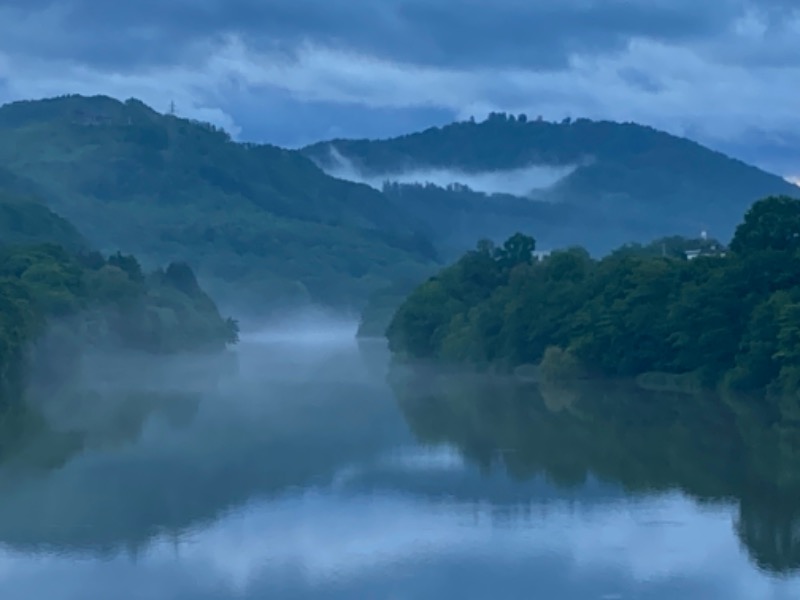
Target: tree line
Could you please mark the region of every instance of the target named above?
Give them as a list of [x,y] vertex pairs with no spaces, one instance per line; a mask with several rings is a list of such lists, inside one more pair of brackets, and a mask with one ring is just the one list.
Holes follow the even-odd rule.
[[387,331],[391,351],[404,356],[510,369],[523,364],[537,364],[548,358],[579,365],[586,375],[632,377],[652,372],[689,375],[702,387],[724,386],[733,390],[796,393],[800,384],[800,201],[786,196],[770,196],[753,204],[738,227],[726,252],[705,252],[690,261],[684,251],[691,245],[680,238],[670,238],[645,246],[627,245],[598,260],[579,247],[557,251],[544,258],[534,257],[535,239],[518,232],[498,247],[484,239],[457,261],[415,289],[397,310]]
[[238,340],[238,326],[235,320],[221,316],[214,302],[200,287],[191,268],[186,263],[173,263],[146,275],[135,257],[118,253],[106,257],[95,251],[70,252],[59,244],[0,246],[0,382],[6,395],[12,395],[20,390],[31,367],[35,367],[48,377],[57,379],[75,365],[74,361],[85,348],[123,349],[155,353],[218,350]]

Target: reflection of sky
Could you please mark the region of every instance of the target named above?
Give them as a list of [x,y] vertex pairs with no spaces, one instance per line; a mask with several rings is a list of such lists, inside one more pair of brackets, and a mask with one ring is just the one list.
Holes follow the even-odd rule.
[[490,507],[442,502],[435,504],[405,495],[354,496],[339,493],[320,492],[286,496],[267,503],[254,504],[180,540],[158,539],[135,559],[122,554],[108,561],[73,560],[65,556],[27,557],[8,550],[0,554],[0,592],[4,599],[114,597],[124,600],[136,598],[295,597],[347,598],[356,597],[387,598],[491,597],[510,598],[550,597],[557,598],[668,598],[681,597],[743,599],[789,599],[800,591],[796,582],[772,580],[756,571],[738,546],[733,531],[731,507],[702,508],[679,495],[586,506],[555,502],[535,509],[528,519],[511,521],[495,521]]
[[[3,600],[112,598],[116,600],[261,598],[400,599],[432,598],[681,599],[781,600],[798,597],[798,579],[780,582],[758,572],[738,543],[733,526],[735,506],[701,506],[678,494],[629,498],[613,484],[591,481],[570,491],[548,483],[543,476],[521,484],[496,473],[486,477],[449,447],[423,448],[414,444],[385,388],[384,373],[356,351],[327,344],[311,353],[306,345],[289,347],[282,338],[263,353],[252,352],[257,340],[242,345],[238,374],[204,399],[191,421],[174,430],[154,417],[133,441],[83,452],[56,471],[23,481],[9,476],[0,495],[0,538],[10,545],[0,548],[0,596]],[[167,534],[148,540],[144,527],[188,531],[176,539]],[[51,554],[25,552],[37,541],[60,542]],[[126,550],[142,539],[139,551]]]

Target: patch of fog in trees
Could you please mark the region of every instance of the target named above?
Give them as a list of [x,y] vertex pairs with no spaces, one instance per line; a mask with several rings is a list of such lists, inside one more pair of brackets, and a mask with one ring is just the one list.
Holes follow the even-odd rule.
[[330,153],[331,161],[326,165],[320,165],[328,175],[342,179],[366,184],[380,191],[386,181],[404,184],[433,184],[443,188],[455,184],[467,186],[471,190],[488,194],[507,194],[524,197],[536,191],[551,187],[576,170],[578,165],[553,166],[534,164],[525,167],[505,170],[466,172],[458,169],[425,167],[420,167],[406,170],[376,174],[366,173],[360,169],[348,158],[332,147]]

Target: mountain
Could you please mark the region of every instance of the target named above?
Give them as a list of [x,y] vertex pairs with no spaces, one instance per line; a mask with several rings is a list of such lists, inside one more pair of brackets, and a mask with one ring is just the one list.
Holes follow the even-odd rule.
[[303,149],[303,153],[328,172],[380,186],[385,180],[395,183],[387,187],[391,201],[426,222],[429,234],[451,248],[449,258],[471,246],[475,238],[488,237],[497,242],[522,229],[535,236],[543,249],[579,244],[596,253],[604,253],[622,244],[676,234],[692,237],[704,229],[727,242],[748,207],[756,200],[771,195],[800,196],[800,189],[779,177],[709,149],[693,141],[633,123],[567,119],[558,123],[494,113],[482,122],[466,121],[386,140],[336,140],[314,144]]
[[437,255],[430,242],[419,232],[421,226],[406,210],[386,202],[384,195],[368,186],[330,177],[300,153],[268,145],[234,143],[226,132],[208,124],[158,113],[135,99],[122,102],[106,97],[67,96],[45,100],[17,102],[0,107],[0,164],[15,176],[32,181],[50,207],[77,226],[93,246],[109,253],[118,250],[136,253],[147,267],[175,260],[190,263],[217,298],[263,308],[285,302],[313,301],[342,306],[360,305],[370,292],[392,282],[396,277],[411,278],[430,272]]
[[87,248],[87,242],[79,231],[69,222],[49,209],[38,196],[35,184],[18,177],[6,170],[0,168],[0,244],[31,244],[47,242],[55,243],[73,251]]

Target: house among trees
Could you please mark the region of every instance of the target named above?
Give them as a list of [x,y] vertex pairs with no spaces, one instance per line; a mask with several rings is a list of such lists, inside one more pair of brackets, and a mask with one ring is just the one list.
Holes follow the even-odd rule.
[[721,244],[713,240],[709,240],[708,234],[704,229],[701,234],[698,246],[697,248],[685,249],[684,254],[687,260],[692,260],[700,256],[715,256],[722,257],[726,255],[726,248]]

